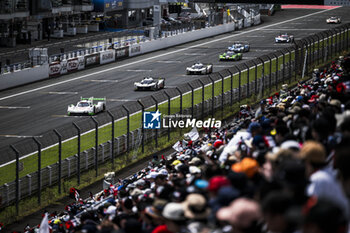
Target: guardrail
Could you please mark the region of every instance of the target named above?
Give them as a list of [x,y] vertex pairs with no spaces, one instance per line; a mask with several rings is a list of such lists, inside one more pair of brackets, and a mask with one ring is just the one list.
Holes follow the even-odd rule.
[[[222,109],[226,105],[231,105],[253,95],[263,96],[266,90],[277,91],[278,84],[296,81],[298,76],[307,76],[312,67],[329,60],[340,55],[342,51],[349,49],[350,24],[346,24],[336,28],[315,34],[296,42],[291,46],[279,51],[265,55],[238,65],[234,65],[230,68],[201,78],[182,85],[176,88],[158,92],[151,96],[145,97],[138,101],[125,103],[123,107],[111,109],[108,113],[99,114],[93,119],[85,118],[75,122],[75,126],[67,125],[46,133],[41,137],[35,139],[41,144],[38,151],[38,144],[32,139],[27,139],[13,145],[19,154],[26,155],[17,166],[17,170],[22,166],[26,167],[29,163],[38,162],[35,158],[40,155],[44,156],[44,152],[50,153],[51,158],[57,156],[51,165],[39,169],[40,173],[32,172],[14,181],[8,182],[0,187],[0,193],[2,201],[2,206],[6,206],[35,193],[39,195],[42,188],[59,184],[61,179],[75,175],[79,176],[82,171],[94,168],[98,174],[98,164],[102,163],[128,151],[136,150],[150,141],[155,142],[155,148],[158,148],[157,140],[159,136],[168,134],[170,140],[170,130],[165,128],[157,130],[142,130],[142,111],[159,109],[163,114],[188,114],[201,119],[207,116],[214,116],[216,109]],[[65,144],[71,142],[75,144],[80,143],[76,148],[82,148],[80,153],[69,151],[73,156],[69,156],[68,152],[62,153]],[[115,134],[109,138],[95,138],[95,132],[111,132],[111,126]],[[89,140],[93,141],[98,145],[92,148],[83,149],[83,143]],[[58,145],[63,143],[63,149],[58,151]],[[58,157],[63,156],[62,161],[56,162]],[[13,178],[16,169],[13,165]],[[77,126],[81,134],[77,135]],[[82,140],[77,142],[77,138]]]

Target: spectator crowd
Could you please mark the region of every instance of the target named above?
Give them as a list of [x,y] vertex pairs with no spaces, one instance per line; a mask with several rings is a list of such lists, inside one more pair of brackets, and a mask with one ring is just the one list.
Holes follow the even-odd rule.
[[[75,201],[69,205],[60,213],[51,213],[49,217],[49,227],[51,232],[122,233],[219,233],[223,232],[242,233],[341,233],[349,232],[350,207],[350,57],[341,57],[329,66],[319,70],[314,70],[313,78],[308,81],[299,83],[294,89],[283,84],[281,91],[262,101],[254,112],[249,106],[242,106],[233,123],[220,128],[203,129],[199,138],[187,134],[181,142],[176,145],[177,152],[167,158],[154,156],[148,167],[127,179],[120,180],[87,200],[80,199],[78,190],[71,189],[71,194]],[[33,228],[27,227],[24,232],[38,232],[45,227],[38,226]]]

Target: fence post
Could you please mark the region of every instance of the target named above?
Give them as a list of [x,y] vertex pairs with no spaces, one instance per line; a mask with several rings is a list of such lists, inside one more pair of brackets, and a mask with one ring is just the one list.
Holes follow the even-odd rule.
[[292,68],[291,64],[292,64],[291,60],[292,54],[291,50],[289,48],[285,48],[288,50],[289,56],[289,76],[288,74],[289,84],[291,82],[292,74]]
[[221,96],[221,109],[222,119],[223,117],[224,101],[224,76],[220,73],[218,73],[221,78],[221,84],[222,82],[221,89],[222,89]]
[[77,180],[79,186],[80,184],[80,164],[81,148],[81,130],[79,126],[75,123],[73,121],[73,125],[77,130],[78,133],[77,152],[78,150],[77,155]]
[[177,86],[176,89],[180,94],[180,113],[182,116],[182,92]]
[[111,144],[112,142],[111,155],[112,169],[114,169],[114,145],[115,129],[115,122],[114,124],[115,119],[112,113],[108,110],[107,109],[107,113],[111,118],[111,129],[112,127],[111,132],[112,130],[111,135]]
[[314,63],[314,57],[315,45],[315,41],[313,37],[314,36],[311,36],[309,37],[311,42],[310,47],[310,61],[311,59],[310,65],[313,65]]
[[274,52],[273,54],[276,59],[276,65],[275,69],[276,68],[275,78],[275,82],[276,92],[278,89],[278,54],[277,56]]
[[249,89],[250,85],[249,80],[249,72],[250,74],[249,70],[249,66],[245,63],[241,63],[246,67],[247,71],[247,91],[246,98],[248,98],[250,94],[250,90]]
[[194,109],[194,90],[193,86],[189,83],[187,83],[188,85],[191,89],[191,119],[193,119]]
[[264,95],[264,91],[265,83],[264,85],[265,75],[265,66],[264,68],[265,63],[263,59],[260,57],[256,58],[261,61],[259,62],[262,62],[262,75],[261,80],[262,78],[262,83],[261,87],[262,85],[261,91],[262,89],[262,98]]
[[19,151],[12,145],[10,145],[11,149],[15,152],[16,158],[16,200],[15,198],[16,202],[16,215],[18,215],[19,211]]
[[[155,145],[157,149],[158,146],[158,129],[155,129]],[[152,94],[151,97],[153,100],[154,102],[155,100],[156,106],[156,111],[158,111],[158,101]]]
[[330,33],[330,38],[331,36],[330,40],[331,38],[330,45],[331,43],[330,48],[330,55],[332,59],[333,57],[333,34],[331,30]]
[[144,153],[144,123],[143,125],[144,119],[144,111],[145,107],[143,103],[142,103],[140,99],[136,101],[141,105],[142,111],[141,121],[142,127],[141,125],[142,129],[142,136],[141,141],[142,149],[142,153]]
[[307,55],[306,62],[307,60],[306,65],[306,76],[308,76],[309,72],[308,72],[310,68],[311,64],[311,43],[308,37],[305,38],[305,39],[307,42]]
[[91,117],[91,118],[94,122],[95,126],[95,175],[97,178],[98,174],[98,123],[95,118]]
[[[336,29],[335,27],[336,33],[336,42],[337,40],[336,45],[336,50],[339,56],[340,48],[341,33],[341,29],[337,27]],[[339,36],[337,35],[339,32]]]
[[210,74],[208,77],[211,81],[212,83],[212,105],[211,109],[212,113],[212,118],[214,118],[214,92],[215,88],[214,90],[215,81],[211,78]]
[[230,104],[232,107],[233,103],[233,74],[228,68],[227,70],[230,74]]
[[201,79],[199,79],[197,80],[201,83],[202,87],[202,104],[201,111],[202,121],[204,118],[204,106],[205,102],[204,104],[205,94],[205,85]]
[[239,78],[238,82],[239,80],[238,85],[239,85],[238,90],[239,94],[238,92],[238,100],[240,104],[241,100],[241,69],[237,67],[239,74]]
[[318,34],[315,34],[315,35],[317,38],[317,44],[318,42],[317,51],[317,55],[316,62],[317,60],[316,64],[319,65],[319,60],[320,56],[319,52],[320,54],[320,38]]
[[60,195],[61,193],[61,184],[62,168],[62,137],[60,133],[55,129],[54,128],[54,132],[57,136],[59,141],[59,152],[58,169],[58,191]]
[[128,108],[124,105],[122,105],[123,109],[127,112],[127,152],[129,152],[129,146],[130,144],[129,145],[130,141],[129,142],[130,134],[130,112]]
[[[167,96],[168,100],[168,117],[171,113],[171,98],[169,94],[165,91],[164,90],[164,94]],[[168,137],[168,141],[170,141],[170,128],[169,126],[167,131]]]
[[346,32],[347,37],[346,35],[347,38],[346,41],[346,49],[350,48],[349,47],[349,29],[348,25],[349,27],[349,23],[346,27],[347,27]]
[[40,207],[41,201],[41,150],[42,146],[40,142],[34,137],[33,138],[33,139],[37,145],[38,149],[38,204]]

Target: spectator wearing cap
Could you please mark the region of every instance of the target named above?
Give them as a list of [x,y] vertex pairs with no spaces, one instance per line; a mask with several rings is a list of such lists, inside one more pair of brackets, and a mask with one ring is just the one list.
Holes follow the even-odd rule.
[[259,134],[261,134],[261,130],[262,130],[260,123],[256,122],[251,122],[248,127],[248,130],[247,130],[251,135],[253,137]]
[[187,224],[187,228],[188,228],[190,232],[202,232],[206,229],[207,229],[208,218],[210,211],[208,207],[206,198],[202,195],[201,194],[193,193],[194,194],[189,194],[184,202],[182,202],[184,210],[184,214],[187,219],[189,220],[189,224]]
[[169,202],[164,208],[162,212],[162,216],[164,217],[166,226],[169,231],[174,233],[181,232],[186,232],[184,228],[186,228],[186,219],[184,213],[184,209],[183,204],[179,203]]
[[306,175],[310,182],[306,190],[308,196],[315,196],[320,198],[324,198],[334,202],[342,208],[347,217],[349,214],[349,203],[345,196],[344,192],[339,182],[336,178],[333,171],[327,166],[326,159],[326,153],[325,149],[322,144],[315,141],[306,141],[301,149],[300,154],[301,159],[305,161],[306,169]]
[[256,111],[255,116],[255,118],[259,118],[266,110],[266,100],[261,100],[260,103],[259,107]]
[[230,224],[234,233],[258,233],[263,232],[259,223],[262,219],[262,215],[261,210],[259,204],[255,201],[250,199],[244,198],[239,198],[234,201],[227,207],[222,208],[217,212],[216,216],[219,221],[226,222]]
[[303,226],[303,233],[315,232],[316,233],[346,233],[348,229],[348,223],[341,209],[331,201],[322,199],[310,199],[308,203],[304,206],[304,212],[305,218]]
[[350,171],[349,167],[350,161],[349,151],[350,139],[350,135],[345,135],[342,139],[341,143],[339,144],[335,150],[334,155],[334,167],[339,171],[339,175],[341,183],[348,200],[348,203],[350,203]]
[[280,191],[273,191],[266,196],[262,202],[262,206],[263,216],[266,223],[266,227],[269,232],[280,233],[291,233],[296,232],[298,226],[295,222],[290,219],[289,215],[292,215],[293,210],[297,208],[297,206],[293,204],[293,197],[287,194]]

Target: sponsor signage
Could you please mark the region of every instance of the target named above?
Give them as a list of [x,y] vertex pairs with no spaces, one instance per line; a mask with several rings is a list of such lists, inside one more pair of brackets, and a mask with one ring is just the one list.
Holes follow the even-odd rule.
[[121,10],[124,8],[123,4],[123,0],[93,0],[94,7],[94,11],[99,12],[103,12],[105,13],[110,11]]
[[52,76],[59,75],[61,70],[61,66],[60,62],[54,62],[56,63],[51,63],[49,66],[49,76]]
[[79,58],[78,56],[78,70],[81,70],[85,68],[85,60],[84,56],[80,56]]
[[85,56],[85,66],[96,65],[94,64],[99,64],[99,54],[92,54],[94,55],[89,55]]
[[108,50],[106,51],[100,52],[100,64],[105,64],[110,62],[115,61],[115,50]]
[[141,46],[137,44],[135,45],[131,45],[130,47],[130,51],[129,55],[132,56],[137,55],[141,53]]
[[78,69],[78,67],[79,63],[78,58],[74,58],[67,61],[67,70],[70,71],[74,71]]
[[67,67],[67,60],[63,60],[62,62],[61,60],[61,70],[60,74],[64,74],[68,72]]
[[126,47],[115,49],[115,58],[116,60],[124,58],[129,56],[129,46]]

